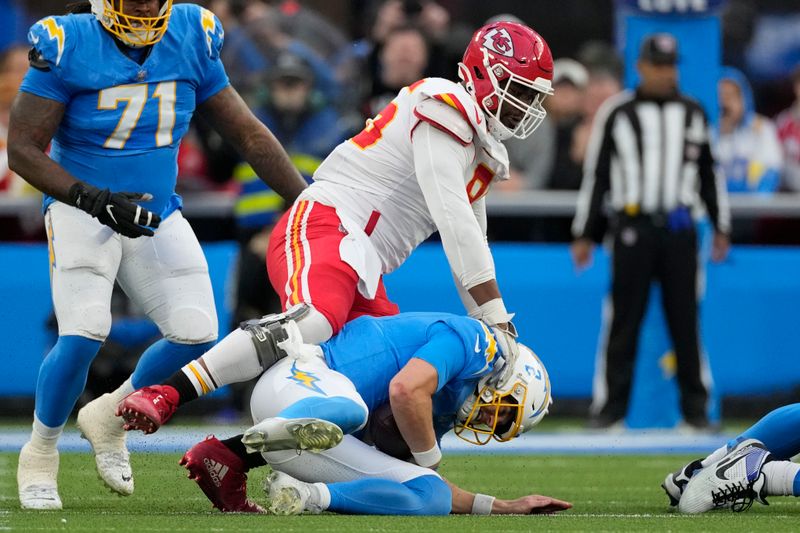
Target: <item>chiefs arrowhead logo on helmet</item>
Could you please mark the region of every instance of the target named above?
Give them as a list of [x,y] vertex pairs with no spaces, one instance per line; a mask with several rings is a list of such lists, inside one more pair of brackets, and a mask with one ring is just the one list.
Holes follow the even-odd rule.
[[483,41],[483,46],[492,51],[506,57],[514,57],[514,47],[512,38],[508,31],[504,28],[494,28],[485,34]]

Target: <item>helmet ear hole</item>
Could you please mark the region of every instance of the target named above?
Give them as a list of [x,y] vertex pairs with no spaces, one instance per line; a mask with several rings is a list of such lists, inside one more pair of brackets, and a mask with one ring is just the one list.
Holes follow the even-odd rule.
[[476,78],[479,79],[483,80],[484,78],[484,77],[481,72],[478,68],[477,66],[473,66],[473,68]]

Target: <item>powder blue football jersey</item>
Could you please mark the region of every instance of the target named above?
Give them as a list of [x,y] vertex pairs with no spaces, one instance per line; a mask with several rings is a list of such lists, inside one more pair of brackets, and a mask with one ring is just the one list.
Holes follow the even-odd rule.
[[451,428],[453,416],[469,394],[473,392],[480,378],[491,372],[497,359],[498,347],[491,330],[481,322],[468,317],[444,313],[402,313],[388,317],[360,317],[346,324],[340,333],[321,346],[329,367],[349,377],[371,411],[389,400],[389,382],[413,357],[429,362],[437,371],[438,377],[437,391],[433,398],[434,423],[438,437]]
[[[189,126],[195,108],[230,84],[219,56],[225,35],[221,23],[210,11],[193,4],[174,5],[164,37],[153,46],[141,65],[130,57],[92,14],[85,14],[48,17],[32,25],[28,40],[50,69],[30,68],[21,87],[21,91],[63,103],[66,107],[64,116],[51,144],[50,157],[79,179],[98,187],[116,191],[145,192],[153,195],[153,200],[142,205],[164,218],[181,206],[181,197],[175,193],[178,147]],[[55,200],[46,196],[45,207]]]

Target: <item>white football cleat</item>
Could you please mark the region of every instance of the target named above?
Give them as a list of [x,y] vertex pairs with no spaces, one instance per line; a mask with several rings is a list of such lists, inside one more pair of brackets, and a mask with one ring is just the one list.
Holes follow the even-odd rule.
[[241,440],[249,453],[285,450],[292,450],[318,452],[330,449],[339,444],[343,438],[343,433],[339,426],[331,422],[316,418],[298,418],[294,419],[268,418],[245,431]]
[[674,507],[678,505],[682,495],[687,485],[694,473],[702,469],[701,459],[698,459],[688,464],[676,471],[668,474],[661,486],[666,493],[670,501],[670,506]]
[[128,450],[126,446],[126,433],[123,428],[123,419],[115,415],[117,406],[111,394],[104,394],[86,405],[77,414],[77,425],[82,437],[89,441],[94,451],[97,471],[102,481],[112,490],[124,496],[132,494],[134,485]]
[[32,449],[29,441],[23,447],[20,452],[17,475],[18,490],[21,509],[46,510],[62,510],[62,504],[57,487],[57,475],[59,467],[59,455],[57,449],[50,453],[42,453]]
[[763,492],[766,480],[762,470],[763,465],[771,459],[771,455],[761,442],[754,439],[749,439],[738,444],[723,458],[693,475],[682,494],[678,507],[680,512],[695,514],[717,509],[729,508],[736,513],[748,510],[755,500],[767,505]]
[[267,509],[268,513],[275,515],[298,515],[305,511],[317,514],[323,512],[320,507],[310,502],[312,490],[310,484],[298,480],[283,472],[273,471],[265,480],[264,489],[267,493],[268,504]]

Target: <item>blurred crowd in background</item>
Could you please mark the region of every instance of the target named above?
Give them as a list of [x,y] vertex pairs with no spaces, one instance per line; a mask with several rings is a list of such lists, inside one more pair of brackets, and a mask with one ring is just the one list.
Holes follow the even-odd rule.
[[[375,115],[403,87],[427,75],[456,79],[456,65],[473,30],[493,17],[521,21],[535,28],[548,40],[556,60],[554,77],[555,95],[545,102],[550,115],[532,138],[508,142],[513,177],[496,190],[578,190],[581,182],[581,167],[594,114],[602,102],[622,89],[623,66],[614,44],[613,3],[609,0],[590,2],[572,0],[556,4],[544,1],[524,2],[499,1],[487,6],[463,0],[343,0],[331,2],[287,0],[207,0],[203,3],[221,19],[227,34],[222,56],[232,83],[282,143],[303,175],[310,179],[317,166],[336,145],[361,129],[365,119]],[[723,13],[724,76],[719,83],[719,105],[715,144],[721,170],[732,193],[770,195],[780,191],[800,192],[800,66],[800,32],[794,31],[800,24],[800,11],[788,1],[759,2],[731,0]],[[183,142],[180,154],[179,192],[188,197],[199,191],[235,196],[235,236],[244,244],[257,237],[260,250],[264,231],[282,207],[280,201],[215,133],[198,120]],[[0,194],[15,198],[36,193],[6,167],[5,141],[9,107],[27,67],[27,44],[23,41],[27,25],[41,16],[64,12],[61,0],[32,2],[0,0],[0,9],[15,14],[6,20],[0,50]],[[569,241],[566,225],[555,223],[547,232],[521,233],[510,224],[493,225],[494,239]],[[40,223],[22,219],[5,238],[41,239]]]
[[[438,76],[457,81],[456,66],[473,31],[490,19],[520,20],[537,30],[548,42],[555,58],[554,95],[545,101],[549,117],[531,138],[507,142],[513,177],[492,191],[547,190],[577,190],[581,185],[583,160],[594,115],[604,100],[622,90],[623,66],[615,39],[613,0],[495,0],[489,3],[466,0],[196,0],[217,14],[227,32],[222,57],[231,81],[258,116],[279,139],[302,174],[310,180],[316,168],[335,146],[363,128],[365,119],[375,115],[402,88],[423,77]],[[725,74],[718,84],[719,110],[706,110],[715,117],[715,150],[730,193],[769,196],[782,192],[800,192],[800,31],[800,11],[795,0],[730,0],[722,13]],[[225,196],[233,205],[233,216],[190,217],[200,240],[236,239],[241,249],[236,321],[266,313],[279,305],[268,287],[263,259],[270,227],[284,209],[279,197],[271,191],[221,138],[202,121],[195,120],[180,149],[178,190],[191,206],[194,197]],[[0,202],[5,198],[33,197],[38,193],[7,168],[6,141],[10,105],[28,67],[26,33],[28,26],[43,16],[64,13],[64,0],[0,0],[0,143]],[[492,222],[492,240],[570,241],[569,218],[538,220],[500,217]],[[45,241],[42,219],[39,210],[0,216],[2,240]],[[800,243],[800,231],[787,232],[784,220],[776,231],[760,231],[749,224],[733,241]],[[121,344],[145,346],[158,332],[133,315],[132,322],[123,322]],[[122,303],[114,324],[127,314]],[[103,372],[102,356],[92,372]],[[108,372],[126,373],[113,365]],[[114,331],[108,341],[113,350]]]

